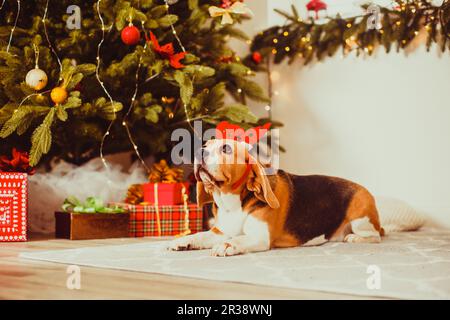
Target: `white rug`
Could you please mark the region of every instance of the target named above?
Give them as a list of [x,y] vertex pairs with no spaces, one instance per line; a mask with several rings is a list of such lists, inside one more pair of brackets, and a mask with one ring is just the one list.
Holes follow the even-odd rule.
[[[20,257],[69,264],[180,276],[219,281],[228,281],[270,286],[313,290],[369,296],[414,299],[450,299],[450,230],[424,230],[419,232],[394,233],[387,236],[381,244],[362,244],[328,243],[321,246],[271,250],[267,252],[222,258],[209,256],[209,250],[177,252],[164,251],[165,242],[145,243],[29,253],[22,253]],[[377,283],[376,275],[379,270],[381,288],[376,289]],[[367,281],[372,288],[368,288]]]

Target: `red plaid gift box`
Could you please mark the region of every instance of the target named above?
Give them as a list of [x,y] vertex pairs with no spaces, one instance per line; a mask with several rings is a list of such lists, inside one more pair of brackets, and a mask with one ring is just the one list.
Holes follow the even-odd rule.
[[[158,212],[154,205],[126,205],[130,213],[129,233],[130,237],[167,236],[173,236],[181,234],[186,231],[185,224],[185,210],[184,205],[158,206]],[[188,204],[187,208],[189,212],[189,227],[191,234],[203,231],[203,210],[195,204]],[[160,234],[159,235],[158,220],[158,213],[159,215]]]
[[0,172],[0,242],[11,241],[27,241],[27,179],[28,175],[26,173]]

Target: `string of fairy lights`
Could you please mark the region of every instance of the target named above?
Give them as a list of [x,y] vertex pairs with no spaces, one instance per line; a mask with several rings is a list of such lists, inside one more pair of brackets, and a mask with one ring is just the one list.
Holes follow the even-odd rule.
[[[128,138],[133,147],[135,153],[141,163],[147,172],[150,173],[150,169],[142,157],[135,142],[128,125],[127,120],[133,108],[137,95],[139,88],[139,74],[142,64],[142,57],[147,49],[147,42],[144,46],[142,54],[140,55],[138,64],[135,75],[135,87],[128,110],[123,119],[122,125],[124,126],[127,133]],[[145,34],[145,30],[144,21],[141,21],[141,26]],[[133,22],[130,16],[130,24]]]
[[[17,27],[18,20],[20,15],[21,7],[21,1],[19,0],[17,0],[17,13],[15,19],[14,24],[11,30],[8,43],[6,50],[6,53],[9,53],[13,37],[13,35]],[[3,7],[5,1],[4,0],[0,9]]]
[[[97,13],[101,24],[101,31],[102,36],[100,41],[97,46],[96,67],[96,72],[95,70],[96,78],[100,85],[110,101],[110,102],[114,112],[114,108],[115,104],[111,95],[105,86],[103,81],[100,78],[100,67],[101,63],[100,58],[101,49],[102,45],[105,40],[105,32],[106,30],[104,21],[100,11],[100,5],[103,0],[98,0],[96,4]],[[104,147],[106,139],[110,134],[110,131],[116,119],[115,120],[115,116],[110,122],[108,126],[106,131],[102,137],[99,154],[104,167],[108,170],[109,166],[104,156]]]
[[[180,38],[179,37],[177,32],[171,20],[170,22],[170,26],[173,35],[177,41],[180,47],[183,52],[187,52]],[[186,120],[191,129],[193,130],[194,134],[199,135],[199,134],[196,130],[192,125],[189,113],[187,104],[183,102],[183,106],[186,117]],[[167,15],[171,14],[170,13],[170,4],[169,0],[164,0]],[[171,4],[176,3],[176,1],[172,1]],[[193,81],[195,79],[192,79],[192,83]]]
[[0,6],[0,11],[2,9],[6,1],[7,0],[3,0]]
[[49,38],[46,22],[47,22],[47,17],[49,5],[49,0],[47,0],[46,3],[45,9],[44,10],[44,14],[42,18],[43,28],[46,40],[50,49],[55,56],[60,69],[59,72],[59,81],[63,80],[62,79],[61,77],[62,75],[62,71],[63,67],[60,59]]
[[[139,148],[133,137],[127,120],[130,115],[135,104],[137,95],[139,90],[139,82],[140,78],[139,75],[142,65],[142,57],[148,47],[146,43],[143,50],[144,51],[140,55],[135,75],[135,86],[131,101],[123,119],[122,120],[122,125],[125,129],[129,140],[132,145],[133,150],[139,160],[147,172],[150,172],[150,169],[143,158],[139,150]],[[96,68],[96,77],[106,95],[107,95],[113,107],[114,107],[114,102],[112,97],[104,83],[100,78],[101,50],[102,45],[105,40],[105,23],[100,11],[100,5],[103,0],[98,0],[96,4],[97,13],[101,23],[102,35],[101,41],[99,43],[97,49],[97,55],[96,59],[97,63]],[[104,154],[104,148],[107,137],[111,134],[111,130],[116,120],[115,117],[109,124],[106,131],[103,136],[100,146],[100,157],[103,164],[107,170],[109,167]],[[171,21],[170,26],[173,35],[177,41],[182,51],[186,53],[186,50],[178,35],[173,23]],[[195,132],[190,119],[186,104],[183,104],[187,120],[188,123]],[[164,0],[167,14],[171,14],[169,10],[170,5],[168,0]],[[147,82],[157,77],[160,74],[158,73],[145,80]],[[145,21],[141,21],[141,26],[144,33],[146,33],[144,25]],[[132,25],[132,17],[129,18],[130,25]]]
[[[151,171],[145,162],[140,153],[137,145],[132,135],[127,122],[127,119],[130,114],[135,103],[139,87],[139,74],[142,64],[142,56],[147,48],[147,43],[139,59],[139,60],[135,76],[135,87],[128,110],[122,121],[122,125],[125,129],[129,140],[137,157],[147,172]],[[100,5],[103,0],[98,0],[96,5],[98,16],[101,23],[102,37],[97,47],[96,68],[96,77],[103,90],[109,99],[113,109],[113,112],[116,112],[114,100],[100,77],[101,55],[101,47],[105,40],[105,32],[108,28],[105,27],[105,23],[100,11]],[[107,137],[111,134],[111,130],[116,120],[115,116],[110,122],[105,133],[102,137],[99,154],[104,167],[108,170],[109,166],[104,154],[104,148]],[[144,21],[141,21],[141,26],[145,34]],[[130,24],[132,24],[132,17],[130,17]]]
[[[174,36],[183,52],[186,52],[186,50],[182,43],[174,26],[171,20],[170,22],[170,27]],[[170,9],[170,5],[169,0],[164,0],[165,4],[166,11],[168,15],[170,14],[169,7]],[[176,2],[172,2],[172,4],[174,3]]]

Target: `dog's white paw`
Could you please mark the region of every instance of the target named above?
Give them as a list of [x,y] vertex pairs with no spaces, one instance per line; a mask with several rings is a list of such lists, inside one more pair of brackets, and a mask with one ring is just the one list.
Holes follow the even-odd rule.
[[381,242],[381,238],[378,236],[373,236],[363,237],[359,235],[351,233],[347,235],[346,235],[344,239],[344,242],[353,243],[377,243]]
[[167,249],[173,251],[180,251],[193,250],[194,248],[191,240],[190,237],[182,237],[171,241],[168,246]]
[[232,244],[228,242],[224,242],[216,245],[212,248],[211,255],[214,256],[220,257],[231,256],[235,255],[240,254],[239,250]]

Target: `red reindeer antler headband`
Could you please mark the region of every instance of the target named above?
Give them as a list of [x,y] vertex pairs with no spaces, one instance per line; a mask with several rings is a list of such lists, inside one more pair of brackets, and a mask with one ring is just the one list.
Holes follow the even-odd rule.
[[[246,131],[238,125],[231,124],[225,120],[217,125],[216,130],[216,139],[228,139],[245,142],[251,145],[257,143],[268,131],[272,123],[267,123],[262,126],[251,128]],[[239,188],[246,180],[252,168],[250,163],[247,163],[245,172],[232,186],[232,190]]]
[[245,142],[252,145],[258,142],[268,131],[271,126],[271,123],[267,123],[262,126],[252,128],[245,130],[238,125],[232,124],[226,121],[223,121],[218,124],[216,128],[216,139],[227,139]]

